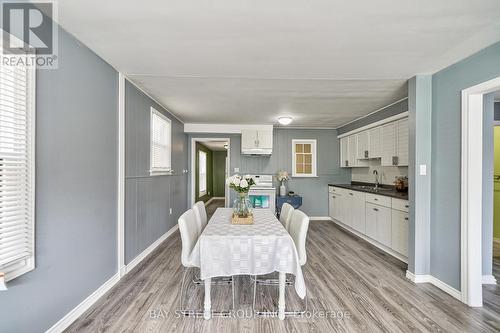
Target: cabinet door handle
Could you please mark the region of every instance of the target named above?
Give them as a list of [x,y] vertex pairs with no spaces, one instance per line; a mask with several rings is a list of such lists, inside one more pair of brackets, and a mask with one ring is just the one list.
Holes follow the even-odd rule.
[[349,195],[353,196],[353,193],[349,193]]
[[405,208],[409,208],[409,205],[405,205]]
[[378,201],[378,198],[374,198],[374,201]]
[[345,166],[349,166],[349,163],[347,159],[345,162]]
[[398,164],[398,156],[393,156],[392,158],[392,162],[393,166],[397,166]]
[[336,196],[332,196],[333,199],[336,199]]
[[369,152],[370,151],[366,150],[364,152],[364,157],[367,158],[369,157]]
[[374,211],[379,211],[377,208],[373,208]]
[[410,219],[407,217],[405,217],[404,220],[407,221]]

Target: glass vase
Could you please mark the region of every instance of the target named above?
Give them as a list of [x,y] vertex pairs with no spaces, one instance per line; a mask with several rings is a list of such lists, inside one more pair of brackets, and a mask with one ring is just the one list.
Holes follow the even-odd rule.
[[233,206],[233,210],[234,214],[241,218],[245,218],[252,214],[252,205],[248,195],[248,193],[238,193],[238,197],[234,200]]

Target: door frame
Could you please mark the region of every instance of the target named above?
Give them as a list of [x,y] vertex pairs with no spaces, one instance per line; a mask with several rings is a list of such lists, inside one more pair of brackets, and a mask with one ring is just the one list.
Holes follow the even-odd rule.
[[[227,141],[228,145],[227,153],[226,172],[230,169],[229,162],[230,164],[230,156],[231,142],[229,137],[223,138],[209,138],[197,137],[195,138],[191,138],[191,162],[190,166],[191,170],[191,183],[190,187],[191,191],[190,196],[190,206],[194,205],[196,199],[195,192],[196,194],[195,181],[195,177],[196,177],[195,173],[196,167],[195,169],[196,157],[196,143],[199,142]],[[229,204],[229,195],[228,197],[229,189],[227,183],[225,186],[225,206],[229,207],[228,202]]]
[[461,92],[461,190],[461,281],[462,301],[471,307],[479,307],[483,305],[482,284],[482,261],[477,259],[482,257],[482,241],[481,237],[482,221],[482,177],[483,117],[483,95],[500,89],[500,77],[499,77],[465,89]]

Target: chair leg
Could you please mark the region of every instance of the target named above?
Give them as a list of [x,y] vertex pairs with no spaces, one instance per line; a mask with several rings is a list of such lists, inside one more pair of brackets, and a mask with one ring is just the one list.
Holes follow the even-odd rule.
[[[264,285],[278,285],[274,283],[270,283],[268,284],[259,282],[259,281],[256,276],[251,279],[254,281],[253,302],[252,308],[253,312],[256,316],[276,316],[278,315],[278,311],[258,311],[255,309],[256,297],[256,290],[257,284]],[[285,316],[296,316],[301,315],[307,312],[308,306],[308,294],[306,294],[304,301],[305,305],[305,309],[304,310],[292,311],[285,311]],[[292,280],[287,280],[286,286],[287,285],[288,286],[292,285],[294,281]]]

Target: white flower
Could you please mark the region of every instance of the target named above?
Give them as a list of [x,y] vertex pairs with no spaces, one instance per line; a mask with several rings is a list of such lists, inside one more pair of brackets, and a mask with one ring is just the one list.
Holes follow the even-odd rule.
[[248,183],[247,180],[243,179],[240,183],[239,186],[243,188],[247,188],[248,187]]
[[244,176],[244,179],[248,180],[251,179],[251,175],[248,174]]
[[238,178],[234,178],[232,182],[235,186],[240,186],[240,184],[241,180]]

